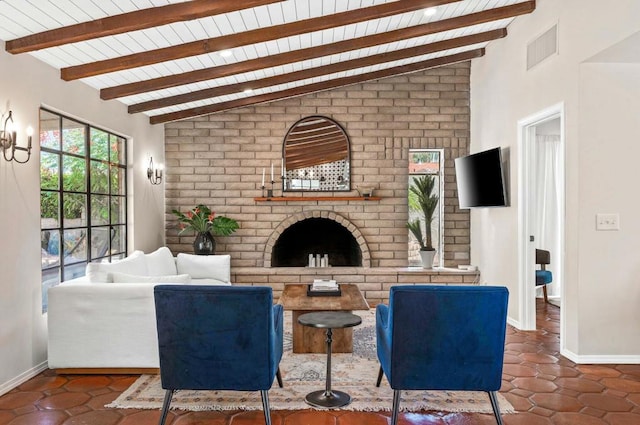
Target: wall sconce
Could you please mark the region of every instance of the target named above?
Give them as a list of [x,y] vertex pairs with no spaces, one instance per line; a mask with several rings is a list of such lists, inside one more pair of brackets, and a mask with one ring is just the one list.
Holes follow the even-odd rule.
[[147,176],[152,185],[157,185],[161,183],[163,175],[162,165],[159,165],[154,168],[153,158],[151,156],[147,170]]
[[[15,129],[15,124],[12,117],[12,111],[9,111],[8,115],[4,123],[3,129],[0,135],[0,146],[3,151],[3,156],[6,161],[14,161],[18,163],[26,163],[30,158],[31,153],[33,129],[29,126],[26,131],[28,143],[26,148],[17,145],[17,133]],[[27,153],[27,157],[24,161],[18,160],[15,155],[15,151],[23,151]]]

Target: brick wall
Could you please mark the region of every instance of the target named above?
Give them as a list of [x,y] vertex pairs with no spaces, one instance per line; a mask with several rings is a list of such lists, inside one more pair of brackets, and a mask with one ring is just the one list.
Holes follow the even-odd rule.
[[[229,237],[216,237],[218,253],[230,253],[234,267],[263,267],[265,244],[279,224],[293,214],[311,211],[333,211],[358,227],[371,251],[371,267],[407,267],[408,232],[405,226],[407,220],[408,152],[410,148],[444,148],[445,165],[444,232],[444,257],[446,267],[469,263],[469,212],[458,210],[453,159],[469,152],[469,84],[470,62],[444,67],[222,113],[166,124],[166,222],[167,244],[174,252],[192,252],[193,236],[178,236],[173,209],[185,210],[204,202],[216,212],[237,219],[241,228]],[[254,197],[261,197],[262,168],[280,170],[283,138],[291,125],[307,115],[325,115],[335,120],[345,128],[351,143],[351,172],[353,195],[358,184],[373,183],[380,201],[255,202]],[[281,196],[281,187],[276,185],[275,196]]]

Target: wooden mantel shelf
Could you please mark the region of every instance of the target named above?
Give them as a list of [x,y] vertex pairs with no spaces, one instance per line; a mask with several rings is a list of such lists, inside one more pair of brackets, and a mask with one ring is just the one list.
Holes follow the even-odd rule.
[[282,196],[278,197],[256,197],[253,199],[257,202],[294,202],[317,201],[325,202],[328,201],[377,201],[381,200],[381,197],[373,196],[366,197],[360,196]]

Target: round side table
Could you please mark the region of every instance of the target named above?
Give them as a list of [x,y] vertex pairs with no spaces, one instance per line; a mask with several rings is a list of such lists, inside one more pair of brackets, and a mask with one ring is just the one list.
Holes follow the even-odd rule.
[[326,329],[327,368],[326,369],[326,383],[325,390],[314,391],[310,393],[305,397],[305,401],[310,405],[315,407],[330,408],[342,407],[348,405],[351,401],[350,395],[344,392],[331,390],[331,358],[332,330],[357,326],[363,321],[360,317],[352,313],[340,311],[332,311],[330,312],[314,312],[300,315],[298,321],[301,325],[306,326]]

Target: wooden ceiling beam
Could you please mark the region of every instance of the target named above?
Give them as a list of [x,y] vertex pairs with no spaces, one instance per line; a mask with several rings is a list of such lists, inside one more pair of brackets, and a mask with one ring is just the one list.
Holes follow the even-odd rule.
[[[61,69],[61,78],[67,81],[79,79],[178,59],[200,55],[222,50],[280,39],[287,37],[348,25],[374,19],[381,18],[455,2],[461,0],[405,0],[377,5],[324,16],[297,21],[275,26],[260,28],[235,34],[201,40],[169,47],[146,51],[90,63],[68,67]],[[244,2],[236,1],[237,5]]]
[[341,134],[337,134],[317,135],[312,137],[302,138],[297,139],[293,140],[287,136],[286,147],[291,147],[295,149],[298,149],[308,144],[322,143],[324,144],[340,142],[344,142],[345,138],[344,134],[340,133]]
[[[321,158],[317,157],[293,162],[287,162],[287,171],[289,172],[310,167],[326,164],[338,161],[345,159],[344,153],[342,156],[336,155],[327,155]],[[305,177],[300,177],[294,176],[293,179],[298,179],[300,178],[305,179]],[[307,180],[310,177],[306,177]]]
[[100,93],[103,100],[107,100],[172,87],[259,70],[301,61],[306,59],[331,55],[398,41],[440,32],[517,16],[530,13],[535,9],[535,1],[529,1],[513,5],[492,9],[485,11],[387,32],[283,53],[236,63],[161,77],[102,89]]
[[324,134],[330,133],[334,134],[342,134],[341,130],[334,124],[330,122],[325,120],[326,121],[320,121],[313,123],[308,123],[300,124],[294,129],[290,131],[287,135],[287,140],[291,140],[296,138],[300,138],[307,137],[307,135]]
[[346,152],[339,153],[328,150],[322,150],[321,149],[310,151],[307,155],[296,158],[291,158],[287,157],[285,161],[286,166],[290,168],[299,168],[300,165],[311,161],[315,162],[319,160],[330,162],[346,158],[347,156]]
[[158,115],[150,117],[150,124],[156,124],[180,120],[193,117],[215,113],[241,107],[299,96],[364,82],[441,66],[473,59],[484,55],[484,49],[475,49],[469,51],[420,62],[352,76],[316,83],[281,91],[225,102]]
[[14,54],[22,53],[108,36],[179,22],[197,19],[283,1],[285,0],[193,0],[163,6],[144,9],[50,30],[7,41],[5,46],[7,51]]
[[304,157],[316,152],[323,152],[321,153],[340,151],[344,153],[347,151],[346,147],[347,145],[344,139],[331,142],[314,141],[304,145],[292,147],[293,146],[287,146],[286,151],[286,159]]
[[503,28],[476,34],[450,39],[415,47],[408,48],[336,63],[324,66],[292,72],[267,78],[195,91],[188,93],[177,95],[130,105],[128,109],[129,113],[137,113],[184,103],[236,93],[240,93],[247,89],[253,90],[335,73],[423,55],[445,50],[486,42],[507,36],[507,30]]

